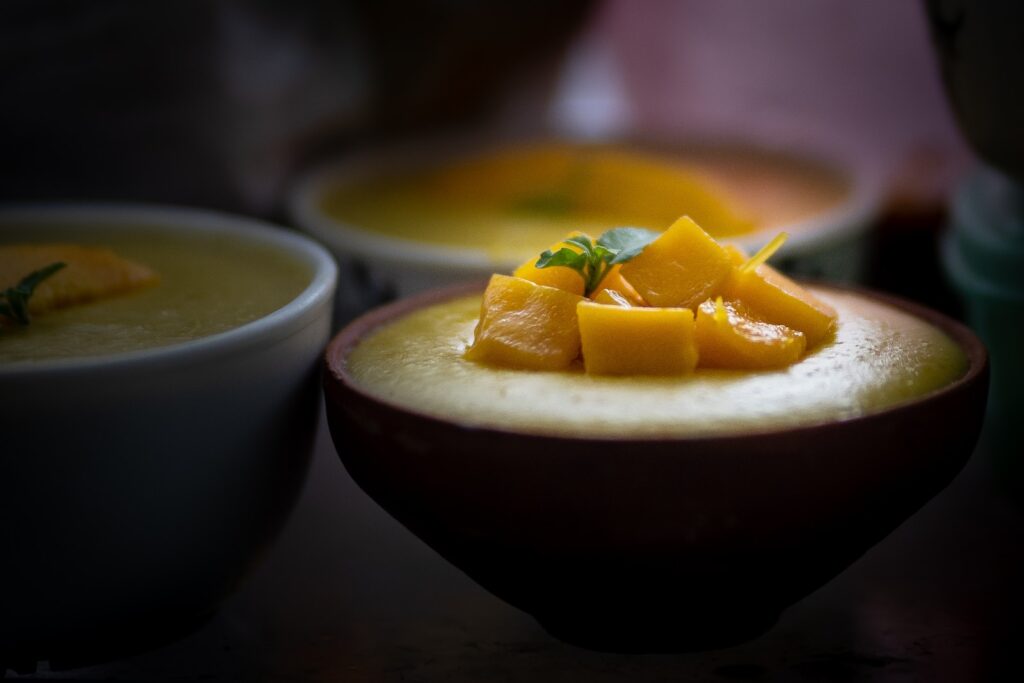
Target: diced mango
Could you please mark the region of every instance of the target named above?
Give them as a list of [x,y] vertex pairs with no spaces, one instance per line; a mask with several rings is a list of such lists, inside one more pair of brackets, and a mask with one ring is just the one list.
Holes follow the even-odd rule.
[[614,375],[677,375],[693,372],[698,359],[693,311],[685,308],[662,308],[610,306],[584,300],[576,306],[585,368],[588,373]]
[[156,283],[159,279],[158,274],[145,266],[122,258],[109,249],[69,244],[15,244],[0,246],[0,291],[16,285],[21,279],[35,271],[57,262],[64,262],[66,266],[38,285],[29,301],[29,312],[36,313],[76,305],[97,299],[120,294]]
[[[585,286],[582,275],[577,271],[571,268],[563,266],[555,266],[544,268],[537,268],[535,264],[539,260],[535,257],[526,261],[513,271],[513,276],[531,281],[537,284],[557,288],[578,295],[583,295]],[[551,246],[549,251],[556,252],[563,248],[569,248],[578,253],[580,249],[575,245],[562,241]],[[569,237],[584,235],[580,232],[572,232]]]
[[723,291],[725,298],[741,300],[760,318],[773,323],[785,325],[801,332],[807,337],[807,348],[812,348],[824,340],[834,327],[837,315],[833,308],[820,300],[798,284],[766,264],[762,264],[753,270],[736,269]]
[[719,296],[716,300],[707,300],[699,306],[696,316],[696,337],[699,353],[699,364],[703,367],[747,369],[765,369],[785,367],[797,361],[806,349],[806,338],[803,333],[784,325],[768,323],[757,319],[742,303],[735,301],[724,301]]
[[593,296],[592,300],[597,303],[607,305],[627,307],[632,307],[634,304],[628,300],[620,293],[613,289],[602,289],[597,295]]
[[737,267],[742,266],[750,258],[742,248],[737,245],[729,243],[731,244],[724,244],[723,247],[729,256],[733,265]]
[[651,306],[694,308],[706,299],[719,293],[719,289],[734,267],[729,253],[687,216],[677,221],[633,259],[622,265],[621,273]]
[[495,274],[491,279],[483,296],[480,319],[476,327],[474,342],[466,351],[465,357],[473,361],[515,368],[539,370],[556,370],[566,368],[580,353],[580,335],[576,317],[576,306],[583,298],[561,289],[536,284],[525,279]]
[[[646,306],[647,304],[635,289],[621,274],[621,265],[614,265],[601,281],[591,296],[593,300],[598,301],[602,294],[609,291],[613,291],[627,301],[631,306]],[[601,300],[602,304],[608,302]]]

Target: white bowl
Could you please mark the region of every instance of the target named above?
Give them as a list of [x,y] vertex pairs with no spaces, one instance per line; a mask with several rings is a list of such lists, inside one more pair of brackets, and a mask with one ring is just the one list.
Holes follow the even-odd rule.
[[4,555],[0,592],[0,666],[43,659],[67,663],[101,659],[150,646],[207,618],[279,530],[297,497],[307,469],[319,411],[318,362],[328,336],[337,269],[329,253],[305,237],[258,222],[205,211],[157,207],[84,205],[51,207],[18,207],[0,210],[0,236],[17,229],[20,239],[44,239],[49,225],[84,231],[97,224],[139,232],[213,233],[271,246],[310,266],[309,284],[296,298],[271,314],[227,331],[170,346],[120,354],[0,365],[0,545]]
[[[355,186],[371,178],[438,164],[469,152],[480,152],[497,147],[496,143],[463,139],[455,140],[435,140],[368,151],[316,168],[299,178],[289,196],[290,221],[328,246],[344,267],[356,271],[348,289],[361,292],[366,304],[379,303],[380,298],[399,297],[457,282],[484,278],[494,272],[509,272],[520,264],[501,261],[481,250],[452,247],[387,236],[332,217],[322,209],[322,200],[328,189]],[[791,235],[774,262],[794,275],[855,284],[862,279],[867,248],[866,233],[880,206],[880,189],[871,175],[858,171],[853,163],[842,160],[834,152],[789,150],[775,150],[761,145],[738,141],[705,142],[694,145],[626,140],[624,146],[678,155],[683,161],[688,150],[709,149],[748,150],[753,153],[811,164],[822,169],[822,173],[838,174],[847,181],[849,190],[844,200],[833,207],[796,223],[772,226],[728,240],[754,251],[784,229]]]

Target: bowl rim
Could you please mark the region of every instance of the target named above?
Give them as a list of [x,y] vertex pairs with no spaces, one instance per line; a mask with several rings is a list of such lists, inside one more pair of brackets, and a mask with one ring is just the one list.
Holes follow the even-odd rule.
[[176,367],[186,363],[207,361],[233,355],[259,345],[275,342],[314,323],[319,316],[319,308],[333,297],[337,279],[337,267],[332,256],[325,248],[306,236],[258,219],[239,216],[216,210],[135,202],[46,202],[0,204],[0,233],[17,224],[50,225],[57,221],[72,229],[86,229],[97,222],[106,223],[114,230],[128,228],[134,233],[174,231],[178,233],[227,235],[282,249],[312,268],[310,280],[304,289],[285,305],[261,317],[225,331],[173,344],[125,352],[0,364],[0,380],[58,376],[116,370],[132,371],[144,367],[148,370]]
[[559,144],[602,146],[608,145],[669,154],[681,154],[688,150],[707,150],[744,151],[811,164],[837,174],[848,183],[849,191],[845,199],[830,209],[791,224],[775,228],[765,228],[727,239],[749,249],[758,249],[783,229],[791,234],[779,254],[783,257],[797,257],[807,251],[839,243],[865,232],[881,210],[883,188],[875,175],[865,172],[853,156],[819,146],[771,144],[739,136],[706,136],[670,140],[651,135],[622,135],[596,139],[579,136],[548,134],[504,137],[489,136],[435,137],[364,148],[343,158],[324,162],[300,174],[287,193],[287,213],[292,223],[341,255],[389,264],[483,272],[515,268],[519,263],[497,263],[483,250],[435,245],[425,242],[387,236],[332,217],[322,210],[320,200],[328,187],[355,184],[383,173],[403,168],[416,168],[438,158],[451,160],[465,153],[484,153],[517,144],[536,145]]
[[838,425],[850,426],[908,412],[967,388],[979,381],[987,382],[989,367],[988,353],[982,341],[965,325],[938,311],[900,297],[859,286],[815,281],[806,283],[818,288],[856,294],[925,320],[946,334],[964,350],[968,365],[964,374],[948,384],[922,395],[873,412],[816,423],[771,429],[745,431],[733,434],[698,434],[671,436],[634,434],[619,436],[582,436],[523,431],[496,426],[467,423],[430,414],[378,397],[361,387],[349,371],[345,361],[353,349],[367,336],[382,326],[420,309],[483,291],[486,282],[472,281],[428,291],[371,310],[347,324],[330,341],[323,354],[323,381],[327,389],[333,384],[382,410],[409,415],[426,424],[470,430],[477,434],[508,438],[553,440],[559,442],[604,444],[615,443],[688,443],[711,442],[722,443],[774,437],[781,435],[813,436]]

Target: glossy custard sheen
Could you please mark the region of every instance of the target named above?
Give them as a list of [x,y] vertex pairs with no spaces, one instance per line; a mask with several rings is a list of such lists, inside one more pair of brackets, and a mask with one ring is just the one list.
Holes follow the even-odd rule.
[[179,234],[151,232],[132,234],[99,226],[94,230],[39,231],[35,226],[22,232],[5,231],[0,240],[24,242],[27,235],[35,242],[63,242],[110,247],[120,256],[143,264],[157,271],[161,279],[157,285],[122,295],[35,316],[27,327],[8,325],[0,328],[0,364],[18,363],[127,352],[175,344],[229,330],[264,316],[287,304],[302,292],[312,279],[312,267],[266,245],[257,245],[231,236],[199,235],[184,231]]
[[870,413],[921,396],[952,382],[967,371],[967,359],[962,349],[942,332],[926,322],[885,305],[855,295],[824,289],[811,289],[818,296],[835,307],[839,315],[836,336],[792,366],[774,372],[700,370],[682,377],[611,377],[586,375],[580,364],[567,372],[542,372],[505,369],[473,363],[462,358],[479,316],[480,296],[457,299],[415,312],[373,332],[350,353],[347,366],[357,382],[371,394],[393,404],[465,424],[536,433],[576,436],[679,436],[763,431],[821,423]]

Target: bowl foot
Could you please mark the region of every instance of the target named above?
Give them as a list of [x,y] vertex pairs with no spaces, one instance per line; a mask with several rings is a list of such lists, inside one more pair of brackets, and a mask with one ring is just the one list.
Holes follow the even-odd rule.
[[649,615],[593,618],[586,616],[537,616],[538,621],[550,635],[568,644],[596,651],[639,654],[648,653],[678,653],[719,649],[734,646],[762,635],[773,627],[778,620],[779,612],[750,614],[713,614],[703,618],[688,616],[685,623],[669,618],[660,619]]

